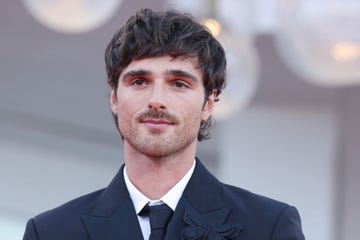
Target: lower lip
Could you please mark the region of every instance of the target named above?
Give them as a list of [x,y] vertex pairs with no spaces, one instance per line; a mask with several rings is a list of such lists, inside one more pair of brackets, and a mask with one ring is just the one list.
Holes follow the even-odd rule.
[[171,126],[171,124],[163,123],[156,123],[146,122],[144,123],[147,128],[152,131],[162,131],[166,129],[170,126]]

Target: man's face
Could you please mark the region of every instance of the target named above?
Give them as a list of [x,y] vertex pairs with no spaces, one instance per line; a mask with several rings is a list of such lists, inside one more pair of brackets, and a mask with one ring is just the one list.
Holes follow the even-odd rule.
[[199,129],[201,121],[207,120],[212,111],[214,103],[214,94],[210,95],[208,99],[204,102],[205,95],[201,72],[196,67],[196,63],[193,59],[180,57],[173,59],[169,56],[158,57],[132,61],[122,72],[119,78],[117,93],[112,89],[110,98],[111,108],[113,112],[118,118],[118,125],[121,133],[124,139],[124,146],[130,145],[136,151],[148,156],[156,158],[169,156],[185,149],[192,144],[196,144]]

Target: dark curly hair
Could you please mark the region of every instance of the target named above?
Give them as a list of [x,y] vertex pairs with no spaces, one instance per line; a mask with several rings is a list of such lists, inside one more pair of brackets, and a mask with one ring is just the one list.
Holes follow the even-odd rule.
[[[216,90],[216,102],[225,85],[225,77],[226,61],[224,49],[221,45],[204,26],[199,23],[190,15],[186,13],[181,13],[174,10],[162,11],[157,12],[149,9],[144,9],[131,16],[127,21],[114,35],[106,49],[105,58],[108,82],[116,90],[118,86],[118,79],[123,69],[129,65],[131,61],[151,57],[155,57],[168,55],[174,58],[181,56],[197,59],[198,67],[202,73],[206,100],[213,91]],[[198,135],[198,141],[209,138],[212,124],[212,119],[211,117],[206,121],[200,123],[200,129]],[[118,128],[117,116],[114,114],[114,120]]]

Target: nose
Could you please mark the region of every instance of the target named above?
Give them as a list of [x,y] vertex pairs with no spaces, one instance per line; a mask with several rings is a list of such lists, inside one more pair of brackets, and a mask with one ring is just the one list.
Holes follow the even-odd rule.
[[155,112],[159,110],[164,110],[167,108],[166,105],[166,95],[165,90],[163,86],[159,84],[154,84],[154,85],[150,94],[151,94],[148,105],[148,108],[154,110]]

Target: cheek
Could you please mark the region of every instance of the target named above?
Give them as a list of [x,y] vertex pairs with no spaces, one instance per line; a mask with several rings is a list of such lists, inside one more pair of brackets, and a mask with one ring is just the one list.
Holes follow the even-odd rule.
[[133,111],[134,111],[133,108],[134,108],[133,101],[130,100],[118,99],[118,107],[117,112],[119,120],[125,120],[130,119],[133,114],[134,114]]
[[187,101],[184,105],[184,111],[188,117],[195,120],[201,117],[202,116],[203,108],[203,102],[199,100],[198,101],[194,101],[194,100],[192,101]]
[[186,116],[187,122],[188,124],[193,123],[194,125],[198,125],[198,121],[200,123],[203,112],[202,109],[202,105],[200,105],[192,103],[187,105],[183,114]]
[[124,94],[119,96],[118,101],[118,117],[119,121],[122,121],[122,125],[126,126],[134,122],[134,118],[136,114],[145,110],[147,105],[146,104],[146,99],[145,97],[138,94],[137,95],[131,94]]

